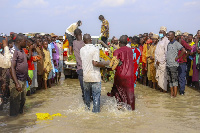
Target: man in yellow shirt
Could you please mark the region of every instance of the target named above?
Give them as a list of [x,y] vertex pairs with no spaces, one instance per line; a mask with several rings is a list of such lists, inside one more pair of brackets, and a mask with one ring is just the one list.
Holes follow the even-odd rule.
[[101,30],[101,35],[100,36],[102,41],[107,45],[107,41],[109,37],[109,22],[105,19],[103,15],[100,15],[99,18],[100,21],[102,21]]

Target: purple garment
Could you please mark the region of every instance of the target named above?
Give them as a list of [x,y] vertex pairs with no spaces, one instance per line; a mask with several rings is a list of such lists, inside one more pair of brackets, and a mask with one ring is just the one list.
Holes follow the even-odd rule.
[[83,69],[82,68],[82,63],[80,55],[80,49],[86,45],[84,44],[83,40],[79,41],[75,40],[73,42],[73,48],[74,54],[76,58],[77,66],[77,70]]
[[54,41],[53,43],[56,53],[53,53],[53,60],[59,60],[59,49],[56,43]]
[[[196,68],[196,54],[192,57],[194,57],[193,62],[193,72],[192,81],[195,82],[199,81],[199,72]],[[191,53],[192,51],[192,53],[197,51],[196,46],[197,45],[193,45],[192,48]]]
[[16,62],[16,67],[15,67],[17,79],[21,81],[26,81],[28,77],[28,68],[27,57],[24,51],[22,50],[17,49],[14,51],[13,60],[12,58],[12,63]]

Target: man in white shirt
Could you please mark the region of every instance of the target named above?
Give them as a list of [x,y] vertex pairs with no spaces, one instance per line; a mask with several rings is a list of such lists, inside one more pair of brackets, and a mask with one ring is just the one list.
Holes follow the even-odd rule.
[[6,39],[2,41],[3,46],[4,50],[4,55],[0,54],[0,60],[1,64],[0,62],[0,67],[5,68],[10,68],[11,66],[11,56],[7,43],[7,37]]
[[160,41],[158,43],[156,47],[155,54],[156,76],[156,80],[158,81],[158,85],[161,89],[161,91],[167,92],[167,77],[166,62],[167,48],[169,41],[166,35],[167,29],[166,27],[162,26],[160,29],[159,33]]
[[75,40],[74,37],[75,39],[74,34],[75,29],[77,29],[80,25],[81,27],[82,23],[80,19],[77,23],[74,23],[72,24],[67,28],[65,33],[67,38],[69,42],[69,54],[71,55],[73,51],[72,47],[73,45],[73,41]]
[[101,86],[101,78],[100,67],[104,67],[108,65],[109,65],[110,61],[102,62],[98,62],[100,61],[99,56],[99,49],[94,46],[91,41],[91,37],[89,34],[85,34],[83,37],[83,41],[84,39],[85,46],[81,48],[80,52],[80,56],[82,61],[83,77],[84,95],[84,101],[87,107],[87,109],[90,109],[90,102],[91,92],[92,90],[93,102],[93,112],[96,113],[100,112],[100,104]]

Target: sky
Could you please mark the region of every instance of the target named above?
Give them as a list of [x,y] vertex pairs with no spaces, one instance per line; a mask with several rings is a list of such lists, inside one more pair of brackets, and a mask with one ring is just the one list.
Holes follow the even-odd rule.
[[175,31],[179,30],[183,32],[188,32],[194,34],[200,29],[200,15],[199,17],[200,9],[200,0],[0,0],[1,17],[0,20],[0,33],[4,33],[8,34],[11,32],[21,33],[34,32],[55,33],[57,35],[63,35],[67,27],[71,24],[80,20],[81,20],[83,24],[80,28],[82,30],[83,34],[88,33],[93,36],[99,36],[100,34],[101,23],[97,16],[104,15],[105,19],[109,21],[110,37],[114,36],[119,37],[123,35],[133,36],[142,33],[146,33],[153,32],[157,34],[161,26],[166,26],[168,31]]

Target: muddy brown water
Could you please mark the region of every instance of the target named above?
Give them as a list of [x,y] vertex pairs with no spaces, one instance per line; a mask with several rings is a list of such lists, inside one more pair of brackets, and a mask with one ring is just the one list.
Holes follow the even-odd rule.
[[[62,79],[60,84],[51,88],[46,91],[45,90],[37,91],[37,93],[27,98],[25,109],[25,113],[16,117],[8,117],[9,106],[5,104],[4,111],[0,111],[0,132],[23,132],[32,133],[30,132],[39,133],[41,132],[46,133],[52,133],[56,132],[63,133],[111,133],[115,132],[120,133],[167,133],[171,132],[176,133],[200,133],[200,93],[194,89],[186,88],[186,94],[183,96],[178,95],[177,98],[170,98],[170,93],[162,93],[156,90],[138,84],[135,89],[136,101],[136,111],[130,111],[126,110],[122,111],[118,110],[115,98],[107,97],[107,92],[111,90],[112,82],[102,83],[101,104],[101,113],[95,114],[90,111],[85,111],[84,105],[81,96],[81,92],[78,79]],[[56,117],[52,120],[47,120],[37,121],[36,113],[47,113],[51,114],[60,113],[67,117]]]

